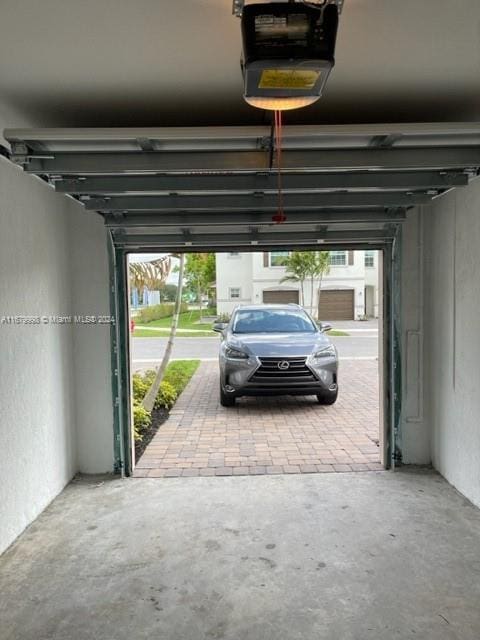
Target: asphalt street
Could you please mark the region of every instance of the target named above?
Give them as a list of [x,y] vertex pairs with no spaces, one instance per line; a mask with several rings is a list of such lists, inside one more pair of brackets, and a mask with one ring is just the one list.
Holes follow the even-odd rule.
[[[340,359],[375,359],[378,354],[378,337],[374,331],[339,337],[332,336],[331,339],[338,349]],[[175,342],[172,355],[173,359],[216,359],[218,354],[219,337],[182,338],[177,336]],[[167,338],[132,338],[132,360],[133,370],[153,367],[160,362],[167,342]]]

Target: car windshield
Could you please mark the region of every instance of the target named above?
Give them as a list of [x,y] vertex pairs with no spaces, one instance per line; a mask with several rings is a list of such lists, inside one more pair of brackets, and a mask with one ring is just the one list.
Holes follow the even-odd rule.
[[317,329],[311,320],[303,311],[294,309],[245,309],[236,312],[232,328],[233,333],[239,334],[254,333],[314,333]]

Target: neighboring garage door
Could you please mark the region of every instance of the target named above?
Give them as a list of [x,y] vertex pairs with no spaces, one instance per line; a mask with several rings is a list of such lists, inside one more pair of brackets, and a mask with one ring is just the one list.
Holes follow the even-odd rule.
[[321,292],[319,311],[319,320],[354,320],[354,290],[325,290]]
[[276,303],[281,304],[294,303],[298,304],[299,300],[299,292],[294,290],[273,290],[269,291],[263,291],[263,303]]

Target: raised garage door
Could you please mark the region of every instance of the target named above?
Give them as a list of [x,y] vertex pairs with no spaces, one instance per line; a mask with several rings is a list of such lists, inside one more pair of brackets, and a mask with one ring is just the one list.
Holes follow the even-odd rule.
[[263,291],[263,302],[273,304],[271,303],[281,304],[294,303],[298,304],[299,300],[299,292],[294,290],[272,290],[270,291]]
[[354,320],[354,290],[326,290],[321,293],[319,309],[319,316],[320,320]]

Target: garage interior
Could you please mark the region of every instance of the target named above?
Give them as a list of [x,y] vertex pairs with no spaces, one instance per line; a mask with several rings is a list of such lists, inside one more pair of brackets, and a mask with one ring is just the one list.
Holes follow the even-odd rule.
[[[228,1],[169,3],[143,0],[114,7],[106,0],[78,3],[5,0],[0,23],[0,130],[4,131],[0,149],[0,351],[2,464],[0,468],[0,636],[6,639],[71,638],[145,638],[161,634],[170,638],[409,638],[477,640],[479,635],[480,451],[480,347],[476,320],[480,310],[480,195],[478,3],[473,0],[387,3],[376,0],[344,1],[335,67],[320,103],[286,118],[284,160],[287,222],[273,226],[271,121],[242,102],[239,26]],[[384,252],[387,323],[383,358],[388,384],[385,389],[388,458],[396,471],[264,477],[171,479],[163,481],[129,478],[126,432],[128,367],[119,348],[125,342],[125,255],[130,251],[327,247],[375,248]],[[93,315],[121,319],[115,326],[60,323],[58,317]],[[31,326],[24,318],[49,318]]]

